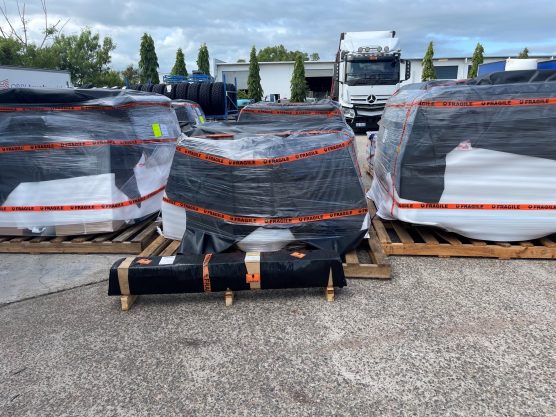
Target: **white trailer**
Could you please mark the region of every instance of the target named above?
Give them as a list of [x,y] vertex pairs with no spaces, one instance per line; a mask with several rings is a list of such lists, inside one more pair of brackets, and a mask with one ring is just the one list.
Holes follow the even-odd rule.
[[0,66],[0,90],[11,88],[68,88],[72,87],[69,71],[30,68],[13,66]]
[[345,32],[341,34],[339,48],[337,53],[333,81],[333,98],[340,102],[347,121],[355,128],[376,128],[376,124],[381,116],[386,102],[399,86],[400,82],[410,78],[410,62],[401,60],[401,50],[399,46],[399,40],[395,35],[395,31],[367,31],[365,32]]

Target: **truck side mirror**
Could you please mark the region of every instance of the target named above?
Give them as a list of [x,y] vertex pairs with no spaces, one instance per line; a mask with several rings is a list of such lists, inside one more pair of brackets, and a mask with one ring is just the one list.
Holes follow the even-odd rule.
[[407,80],[411,78],[411,61],[407,60],[405,62],[405,80]]

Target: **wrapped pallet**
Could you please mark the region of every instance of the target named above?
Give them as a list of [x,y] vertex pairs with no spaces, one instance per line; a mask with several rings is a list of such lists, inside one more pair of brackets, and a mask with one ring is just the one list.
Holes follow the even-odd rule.
[[124,225],[132,223],[159,210],[180,129],[169,99],[163,96],[130,91],[100,89],[96,90],[48,89],[8,89],[0,93],[0,233],[15,235],[71,235],[114,231]]
[[376,203],[379,216],[385,219],[397,219],[412,223],[438,226],[471,238],[498,241],[509,241],[534,239],[556,232],[556,113],[556,70],[525,70],[490,74],[481,78],[460,82],[433,82],[409,85],[403,88],[389,100],[382,119],[374,162],[375,176],[369,196]]
[[[164,234],[169,237],[180,240],[183,235],[182,248],[183,253],[218,253],[236,245],[242,250],[265,252],[279,250],[292,241],[300,241],[320,249],[327,249],[342,253],[354,247],[366,232],[365,223],[367,208],[354,146],[354,135],[340,115],[329,117],[311,114],[311,109],[300,115],[297,107],[289,105],[275,122],[244,121],[232,126],[219,125],[217,133],[207,128],[198,129],[192,137],[184,137],[179,141],[168,183],[162,211]],[[332,110],[337,106],[326,103]],[[295,116],[303,118],[297,123]],[[289,120],[281,121],[285,115]]]

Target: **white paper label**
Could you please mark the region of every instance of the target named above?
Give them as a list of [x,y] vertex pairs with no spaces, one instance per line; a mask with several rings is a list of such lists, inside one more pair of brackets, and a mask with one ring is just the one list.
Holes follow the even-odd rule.
[[174,263],[176,256],[165,256],[160,259],[159,265],[169,265]]

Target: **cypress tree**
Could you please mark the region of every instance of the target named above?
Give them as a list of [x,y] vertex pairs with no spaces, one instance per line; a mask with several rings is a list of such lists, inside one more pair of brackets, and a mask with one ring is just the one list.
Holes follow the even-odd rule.
[[431,41],[428,46],[427,51],[422,62],[422,81],[427,81],[436,79],[436,74],[433,63],[434,50],[433,47],[433,42]]
[[250,56],[249,67],[249,71],[247,85],[248,83],[248,97],[256,102],[261,101],[263,96],[263,91],[261,86],[260,69],[257,57],[255,46],[253,46],[251,50]]
[[149,34],[145,33],[144,34],[141,39],[139,68],[141,73],[141,82],[144,83],[150,82],[157,85],[159,82],[158,70],[159,66],[153,39]]
[[181,48],[179,48],[176,53],[176,56],[175,63],[171,71],[171,75],[187,76],[188,74],[186,67],[185,61],[184,54]]
[[210,75],[209,53],[205,42],[200,48],[198,53],[197,62],[198,69],[202,74]]
[[301,53],[296,56],[293,73],[291,81],[291,92],[290,101],[295,102],[304,102],[306,98],[308,89],[307,84],[305,78],[305,72],[303,56]]
[[479,43],[477,43],[477,44],[472,57],[472,63],[471,68],[468,75],[468,78],[473,78],[477,77],[478,73],[478,66],[484,62],[484,50],[483,46]]
[[523,59],[525,59],[529,58],[529,51],[527,47],[526,47],[519,53],[518,58]]

